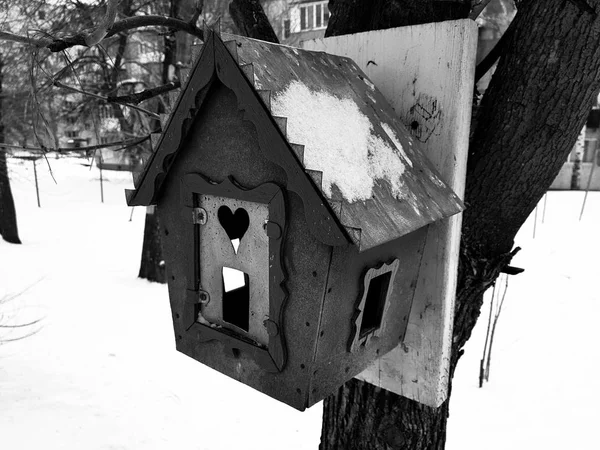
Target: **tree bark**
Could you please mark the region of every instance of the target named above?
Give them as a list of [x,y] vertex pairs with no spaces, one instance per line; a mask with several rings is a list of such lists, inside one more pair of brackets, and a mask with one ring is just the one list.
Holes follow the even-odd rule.
[[[138,277],[152,281],[162,283],[166,283],[166,273],[162,249],[161,236],[161,228],[158,216],[155,212],[155,206],[149,206],[146,212],[140,269]],[[170,33],[165,35],[163,39],[164,49],[164,56],[162,65],[161,82],[165,85],[171,81],[169,78],[170,71],[175,69],[177,61],[177,53],[178,41],[175,33]],[[181,5],[181,0],[170,0],[169,13],[170,17],[175,18],[179,16]],[[158,113],[166,113],[162,103],[158,102]],[[175,105],[169,105],[171,108]]]
[[[0,146],[0,234],[5,241],[16,244],[21,244],[18,232],[15,206],[10,183],[10,180],[7,168],[7,162],[6,149]],[[2,86],[3,77],[2,73],[3,65],[2,55],[0,53],[0,143],[3,143],[5,139],[4,132],[4,126],[2,120],[2,115],[3,111],[2,106],[3,101]]]
[[[480,313],[483,295],[515,253],[512,249],[515,235],[558,173],[578,136],[600,87],[600,49],[597,45],[600,27],[600,19],[569,1],[558,0],[528,1],[521,2],[503,55],[475,118],[469,155],[465,198],[467,206],[464,216],[455,316],[451,376]],[[449,399],[438,409],[430,408],[352,379],[334,395],[325,400],[321,450],[396,449],[443,449],[445,444]],[[380,9],[389,6],[381,23],[374,19],[378,14],[371,11],[368,18],[360,16],[373,7],[369,1],[335,0],[332,7],[333,16],[327,34],[345,34],[344,20],[348,23],[349,32],[364,31],[360,27],[385,28],[391,23],[403,23],[402,12],[397,22],[392,11],[400,4],[406,4],[407,10],[422,2],[393,0],[375,2]],[[338,12],[351,17],[335,19]],[[422,23],[422,16],[418,14],[416,23]],[[592,2],[596,12],[600,2]],[[341,5],[350,5],[344,11]]]
[[382,29],[462,18],[467,17],[470,10],[470,0],[373,0],[369,1],[361,0],[329,0],[329,8],[331,15],[325,36],[333,36],[356,33],[371,30]]
[[153,282],[166,283],[166,273],[164,261],[162,253],[161,236],[161,229],[155,207],[150,205],[146,211],[143,243],[140,268],[138,276],[140,278],[146,279]]

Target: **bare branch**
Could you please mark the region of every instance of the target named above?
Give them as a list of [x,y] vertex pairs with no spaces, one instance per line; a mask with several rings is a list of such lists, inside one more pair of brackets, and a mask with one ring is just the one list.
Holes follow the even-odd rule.
[[22,36],[12,33],[4,31],[0,31],[0,40],[5,41],[15,42],[22,43],[35,46],[36,47],[45,47],[52,43],[52,39],[45,38],[47,39],[38,39],[26,36]]
[[475,78],[475,84],[489,71],[505,52],[508,42],[511,38],[514,30],[513,21],[511,23],[500,39],[492,49],[476,67]]
[[129,104],[138,104],[143,101],[171,91],[177,89],[181,87],[181,83],[179,81],[175,81],[164,85],[149,89],[136,93],[128,95],[118,96],[111,96],[107,97],[106,101],[110,103]]
[[160,116],[157,114],[140,107],[133,104],[126,103],[125,101],[120,101],[110,100],[110,97],[106,97],[96,94],[79,89],[71,86],[66,85],[58,80],[54,80],[53,83],[54,86],[92,97],[109,103],[118,103],[149,115],[153,117],[158,119]]
[[[155,26],[167,27],[179,31],[184,31],[204,41],[204,34],[202,30],[194,25],[179,19],[162,16],[150,15],[145,16],[137,16],[129,17],[114,23],[111,27],[107,29],[103,37],[104,39],[125,31],[142,27]],[[59,52],[71,47],[78,45],[86,47],[93,46],[88,43],[89,33],[84,32],[73,35],[55,39],[45,38],[40,39],[17,35],[7,32],[0,32],[0,40],[16,42],[27,44],[40,48],[47,48],[52,52]]]
[[22,323],[14,325],[10,325],[2,324],[0,322],[0,328],[22,328],[34,325],[41,322],[43,320],[41,319],[36,319],[36,320],[26,323]]
[[196,0],[195,6],[195,10],[193,15],[189,22],[192,25],[196,25],[198,19],[202,13],[204,5],[204,0]]
[[15,149],[29,151],[31,152],[45,154],[51,152],[55,152],[59,153],[64,152],[83,152],[105,148],[114,147],[121,147],[122,150],[142,143],[149,139],[151,135],[147,135],[135,139],[119,141],[89,146],[74,148],[66,148],[58,147],[53,149],[38,147],[26,147],[3,143],[0,143],[0,152],[7,151],[4,149]]
[[480,0],[476,2],[473,2],[471,11],[469,15],[470,19],[474,20],[478,17],[491,1],[492,0]]
[[117,7],[119,0],[109,0],[107,6],[106,14],[103,20],[94,31],[87,36],[86,41],[86,45],[91,47],[103,40],[107,33],[109,28],[113,26],[116,17]]
[[232,0],[229,6],[229,12],[238,30],[241,35],[256,39],[260,39],[269,42],[280,43],[259,1],[257,0]]

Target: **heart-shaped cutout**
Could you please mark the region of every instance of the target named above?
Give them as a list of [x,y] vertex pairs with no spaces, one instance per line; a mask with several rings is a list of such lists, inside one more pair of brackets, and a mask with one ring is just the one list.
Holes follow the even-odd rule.
[[219,208],[217,216],[221,225],[226,232],[230,240],[239,239],[241,240],[249,226],[249,216],[246,210],[242,208],[238,208],[234,214],[228,206],[223,205]]

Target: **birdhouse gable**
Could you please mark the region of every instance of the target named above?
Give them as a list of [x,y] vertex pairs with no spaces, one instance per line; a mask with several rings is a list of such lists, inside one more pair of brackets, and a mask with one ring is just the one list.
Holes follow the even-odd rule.
[[283,169],[287,176],[287,189],[297,193],[303,201],[307,224],[314,236],[322,242],[329,245],[347,245],[349,238],[329,205],[315,185],[313,175],[305,170],[301,164],[301,147],[288,144],[285,135],[285,121],[271,115],[269,109],[269,93],[255,89],[251,81],[247,80],[248,70],[239,64],[235,51],[236,41],[223,42],[214,32],[209,32],[201,53],[195,64],[160,137],[154,139],[155,149],[140,175],[134,179],[135,190],[127,192],[128,204],[132,206],[155,204],[159,193],[178,154],[185,145],[185,141],[195,118],[202,109],[209,92],[219,85],[224,86],[235,93],[238,109],[244,112],[244,119],[254,124],[263,156]]

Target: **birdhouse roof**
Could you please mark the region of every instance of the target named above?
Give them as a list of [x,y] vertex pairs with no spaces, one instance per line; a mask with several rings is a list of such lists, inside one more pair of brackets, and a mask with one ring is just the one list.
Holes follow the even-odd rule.
[[[442,180],[385,98],[351,59],[318,52],[307,51],[237,36],[223,34],[224,43],[216,33],[210,33],[188,78],[182,85],[182,92],[161,136],[153,137],[154,152],[136,183],[136,190],[128,193],[129,205],[152,204],[184,136],[174,141],[167,136],[186,133],[182,124],[198,106],[193,100],[200,88],[217,76],[225,85],[231,85],[232,70],[245,76],[246,94],[238,94],[238,102],[247,115],[258,117],[262,112],[269,116],[271,125],[286,142],[277,158],[288,173],[288,188],[298,192],[308,206],[304,197],[319,196],[312,204],[316,219],[309,225],[314,231],[322,221],[328,223],[330,239],[320,239],[334,245],[348,242],[339,236],[347,237],[363,251],[390,241],[437,220],[456,214],[464,208],[461,200]],[[250,91],[254,93],[256,104],[247,98]]]

